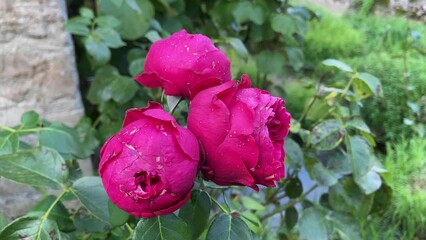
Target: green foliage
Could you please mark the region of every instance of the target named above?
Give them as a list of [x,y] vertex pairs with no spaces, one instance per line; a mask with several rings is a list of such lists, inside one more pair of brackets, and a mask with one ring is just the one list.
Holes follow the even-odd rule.
[[396,144],[387,144],[387,154],[385,158],[384,164],[389,173],[384,175],[384,179],[389,186],[393,189],[393,199],[389,214],[392,215],[393,224],[400,224],[403,228],[403,233],[406,234],[405,238],[409,239],[413,239],[416,232],[419,239],[426,237],[426,235],[420,235],[426,224],[426,218],[424,214],[426,211],[426,192],[425,188],[426,180],[426,142],[424,138],[415,138],[411,139],[403,140]]

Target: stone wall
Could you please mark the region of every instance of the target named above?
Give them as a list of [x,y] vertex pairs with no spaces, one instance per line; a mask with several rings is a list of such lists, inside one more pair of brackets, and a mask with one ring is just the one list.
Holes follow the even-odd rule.
[[35,110],[48,120],[62,121],[71,125],[76,124],[84,112],[80,94],[78,90],[78,77],[75,65],[74,51],[71,36],[63,28],[63,21],[67,18],[65,0],[0,0],[0,125],[13,125],[19,123],[20,115],[27,110]]

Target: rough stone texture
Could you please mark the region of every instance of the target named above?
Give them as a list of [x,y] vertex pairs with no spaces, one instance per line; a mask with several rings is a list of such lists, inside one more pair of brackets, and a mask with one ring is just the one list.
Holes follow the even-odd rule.
[[66,18],[66,8],[64,0],[0,0],[0,125],[13,125],[19,123],[20,115],[27,110],[34,110],[40,113],[44,118],[54,121],[61,121],[72,125],[78,122],[84,111],[82,105],[81,98],[78,88],[78,76],[76,70],[74,52],[71,36],[63,28],[63,22]]
[[[66,11],[65,0],[0,0],[0,124],[10,126],[18,124],[22,113],[29,110],[34,110],[41,114],[43,118],[53,121],[61,121],[71,125],[76,124],[84,112],[78,86],[78,77],[75,64],[74,50],[71,37],[63,28],[63,23],[66,18]],[[42,197],[32,188],[5,180],[0,178],[0,213],[6,216],[9,221],[24,214],[30,208]]]

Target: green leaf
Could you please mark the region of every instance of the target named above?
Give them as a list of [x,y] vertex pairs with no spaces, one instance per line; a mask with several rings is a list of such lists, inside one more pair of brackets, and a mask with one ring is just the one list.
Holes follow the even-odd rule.
[[334,173],[325,167],[324,166],[320,161],[314,158],[306,157],[305,158],[305,166],[311,178],[317,182],[319,186],[331,186],[337,183],[338,179],[335,173]]
[[361,119],[363,118],[354,118],[352,119],[346,123],[346,126],[355,129],[357,129],[363,132],[367,133],[371,133],[370,129],[369,128],[366,123]]
[[284,35],[291,35],[296,32],[297,32],[297,24],[295,20],[292,16],[285,14],[272,14],[270,19],[271,25],[271,27],[275,32],[280,33]]
[[303,185],[299,178],[297,177],[293,178],[291,178],[285,189],[286,195],[291,198],[293,199],[299,197],[303,192]]
[[111,1],[115,6],[119,7],[123,4],[124,0],[111,0]]
[[265,21],[266,20],[265,11],[262,7],[261,5],[252,2],[246,1],[242,1],[237,3],[232,12],[233,15],[237,23],[241,24],[242,23],[249,21],[251,21],[258,25],[262,25]]
[[105,16],[100,16],[95,19],[95,23],[99,26],[101,27],[114,28],[114,29],[120,26],[121,24],[121,23],[118,19],[113,16],[107,15],[103,15]]
[[366,217],[370,211],[373,203],[374,197],[373,195],[365,195],[352,178],[348,176],[340,179],[338,183],[330,187],[329,192],[329,200],[330,204],[334,210],[342,212],[347,212],[352,214],[356,216]]
[[36,187],[49,187],[57,189],[61,188],[66,179],[68,174],[68,170],[66,167],[65,162],[61,155],[53,149],[43,147],[10,154],[0,156],[0,176],[4,177],[11,180]]
[[134,97],[137,92],[139,88],[138,84],[132,78],[124,76],[116,76],[115,75],[114,80],[111,84],[111,91],[112,99],[118,103],[122,104],[123,103],[127,102]]
[[136,76],[142,73],[144,66],[145,62],[145,58],[138,58],[130,63],[129,67],[129,71],[131,75],[132,76]]
[[157,31],[152,30],[148,31],[145,35],[145,36],[149,41],[153,43],[159,40],[161,40],[161,36],[159,35]]
[[99,177],[83,177],[74,182],[72,186],[71,191],[80,201],[84,207],[88,209],[93,215],[104,222],[109,223],[110,219],[109,210],[109,199],[106,193],[101,180]]
[[191,231],[192,235],[192,239],[197,239],[205,229],[208,225],[209,215],[210,217],[211,202],[210,198],[206,192],[197,190],[193,190],[191,196],[190,201],[185,204],[179,211],[179,215],[188,225]]
[[241,40],[242,39],[236,38],[227,38],[227,40],[232,47],[234,48],[238,55],[242,58],[247,58],[249,54],[247,49],[244,44]]
[[372,193],[379,189],[382,183],[381,179],[379,175],[379,174],[372,170],[371,169],[368,173],[360,177],[354,179],[357,184],[363,191],[367,195]]
[[118,32],[117,33],[114,29],[107,27],[99,27],[92,33],[94,34],[100,38],[108,47],[113,48],[118,48],[126,45],[126,43],[122,41],[122,40]]
[[93,104],[99,104],[107,101],[112,98],[112,94],[111,83],[115,80],[115,76],[119,76],[118,70],[114,67],[110,65],[106,65],[98,69],[95,73],[94,78],[90,86],[87,97],[89,101]]
[[[75,228],[73,222],[69,213],[66,207],[59,200],[51,210],[47,218],[50,219],[58,224],[59,230],[66,232],[73,231]],[[36,216],[41,217],[52,205],[56,201],[56,196],[49,195],[35,205],[27,215],[28,216]]]
[[109,222],[111,223],[112,227],[115,227],[124,225],[126,223],[130,216],[125,212],[119,208],[113,203],[110,201],[108,201],[108,207],[110,219]]
[[297,224],[299,216],[297,209],[293,206],[286,209],[284,217],[285,222],[288,230],[294,229],[292,228]]
[[362,231],[361,227],[358,221],[352,216],[348,214],[336,212],[332,212],[330,216],[328,218],[332,223],[334,230],[338,233],[342,240],[361,240],[363,239],[361,235]]
[[264,50],[255,56],[255,59],[259,69],[260,69],[265,73],[282,74],[284,71],[285,67],[284,65],[285,61],[285,57],[283,53],[277,51],[273,52],[272,52],[268,50]]
[[320,123],[313,128],[309,139],[309,143],[314,146],[318,150],[322,150],[324,151],[333,149],[339,145],[345,136],[345,132],[342,125],[340,121],[335,119],[329,119]]
[[191,239],[191,234],[189,229],[187,225],[184,221],[173,214],[158,216],[153,218],[145,219],[141,219],[138,223],[134,231],[133,240],[150,240],[154,239],[163,240],[184,240]]
[[3,228],[7,225],[7,220],[5,216],[1,214],[0,215],[0,232],[1,232]]
[[303,66],[305,61],[305,58],[303,52],[300,48],[296,47],[286,47],[285,49],[290,63],[294,69],[295,71],[299,71]]
[[[134,40],[144,36],[149,29],[150,25],[150,21],[154,16],[154,8],[149,0],[141,0],[129,1],[127,0],[125,4],[115,4],[110,1],[99,1],[99,8],[102,13],[113,16],[121,21],[121,25],[119,29],[118,28],[120,34],[123,39]],[[140,11],[135,10],[137,5]]]
[[14,153],[18,150],[19,146],[19,134],[15,132],[10,132],[12,133],[8,133],[4,138],[0,138],[0,155],[10,154]]
[[249,240],[253,239],[250,231],[248,227],[245,222],[238,217],[233,217],[226,214],[222,214],[215,218],[210,227],[207,233],[206,240]]
[[89,26],[91,23],[92,22],[91,19],[86,18],[81,16],[78,16],[70,18],[67,22],[73,23],[80,24],[87,26]]
[[174,110],[178,105],[183,98],[182,97],[172,96],[168,96],[166,97],[167,103],[167,105],[169,109],[169,112],[173,112]]
[[365,138],[358,136],[349,136],[347,139],[347,143],[348,151],[352,165],[352,168],[355,179],[359,178],[365,175],[369,172],[373,165],[372,152],[370,146]]
[[41,121],[39,114],[34,111],[27,111],[29,112],[25,112],[21,117],[21,124],[22,124],[24,128],[34,128],[40,125]]
[[90,19],[94,18],[94,14],[92,10],[88,8],[84,7],[81,7],[79,10],[80,15],[86,18]]
[[327,151],[319,151],[315,153],[316,156],[321,162],[324,166],[326,168],[334,173],[336,173],[344,175],[352,173],[352,171],[351,162],[347,154],[343,150],[339,149],[333,149],[335,150]]
[[66,30],[75,35],[86,36],[88,36],[90,33],[90,31],[87,25],[80,23],[70,21],[66,21],[68,22],[65,22],[64,27]]
[[91,35],[86,38],[85,37],[84,45],[88,53],[94,60],[97,65],[103,65],[107,63],[110,59],[111,55],[111,53],[106,43],[102,41],[101,40],[100,38],[94,35]]
[[367,73],[358,73],[355,78],[353,84],[354,91],[358,98],[362,99],[367,97],[373,94],[377,96],[383,96],[382,87],[379,79],[372,75]]
[[326,214],[324,210],[318,207],[309,207],[311,208],[304,209],[299,220],[299,228],[300,238],[306,240],[327,240],[328,236],[327,227],[325,219]]
[[286,156],[285,162],[288,167],[292,169],[300,169],[303,165],[303,153],[300,147],[297,142],[290,138],[286,138],[288,139],[285,139],[285,143],[284,148],[285,148]]
[[67,160],[72,159],[76,157],[82,159],[88,157],[88,153],[85,152],[79,138],[77,131],[63,124],[58,122],[54,122],[40,129],[38,136],[39,138],[39,142],[42,146],[46,146],[52,148],[56,150]]
[[336,68],[346,72],[353,72],[352,68],[346,64],[340,61],[333,59],[327,59],[322,62],[322,63],[327,66],[333,67],[337,67]]
[[86,208],[80,208],[74,217],[74,224],[78,232],[95,232],[97,233],[109,231],[111,227],[108,223],[96,217],[85,209]]
[[242,196],[241,198],[243,206],[247,209],[254,210],[258,210],[260,211],[265,209],[265,208],[259,201],[252,198],[248,196]]
[[257,215],[252,212],[248,210],[247,210],[241,213],[241,219],[246,223],[250,230],[257,234],[261,234],[262,232],[262,224],[260,220]]
[[3,229],[0,233],[0,239],[4,240],[27,239],[41,240],[50,239],[61,239],[61,233],[58,228],[57,224],[53,221],[49,219],[40,219],[36,217],[28,217],[24,216],[17,219],[12,222]]

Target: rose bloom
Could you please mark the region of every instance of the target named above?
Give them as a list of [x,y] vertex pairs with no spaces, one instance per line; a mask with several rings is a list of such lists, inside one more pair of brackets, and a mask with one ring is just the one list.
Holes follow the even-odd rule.
[[289,130],[291,117],[284,106],[284,101],[280,98],[272,96],[266,91],[251,87],[251,83],[247,75],[243,75],[241,81],[231,81],[218,86],[201,91],[191,100],[188,119],[188,128],[199,138],[204,150],[204,162],[202,168],[203,177],[214,182],[219,185],[246,185],[258,191],[257,184],[274,187],[276,182],[285,176],[284,160],[285,156],[283,145]]
[[99,171],[104,187],[112,202],[125,211],[135,216],[147,218],[172,213],[184,204],[189,199],[196,175],[199,161],[199,144],[196,138],[189,130],[179,126],[174,118],[162,109],[161,104],[151,101],[146,108],[128,110],[123,125],[123,129],[109,139],[104,145],[100,153],[101,159]]
[[199,91],[222,83],[231,80],[230,62],[226,55],[216,48],[211,40],[206,36],[199,34],[188,34],[185,30],[181,30],[168,38],[155,42],[151,47],[147,55],[143,73],[137,76],[136,81],[145,86],[152,88],[160,87],[164,89],[166,95],[181,96],[185,98],[192,98]]

